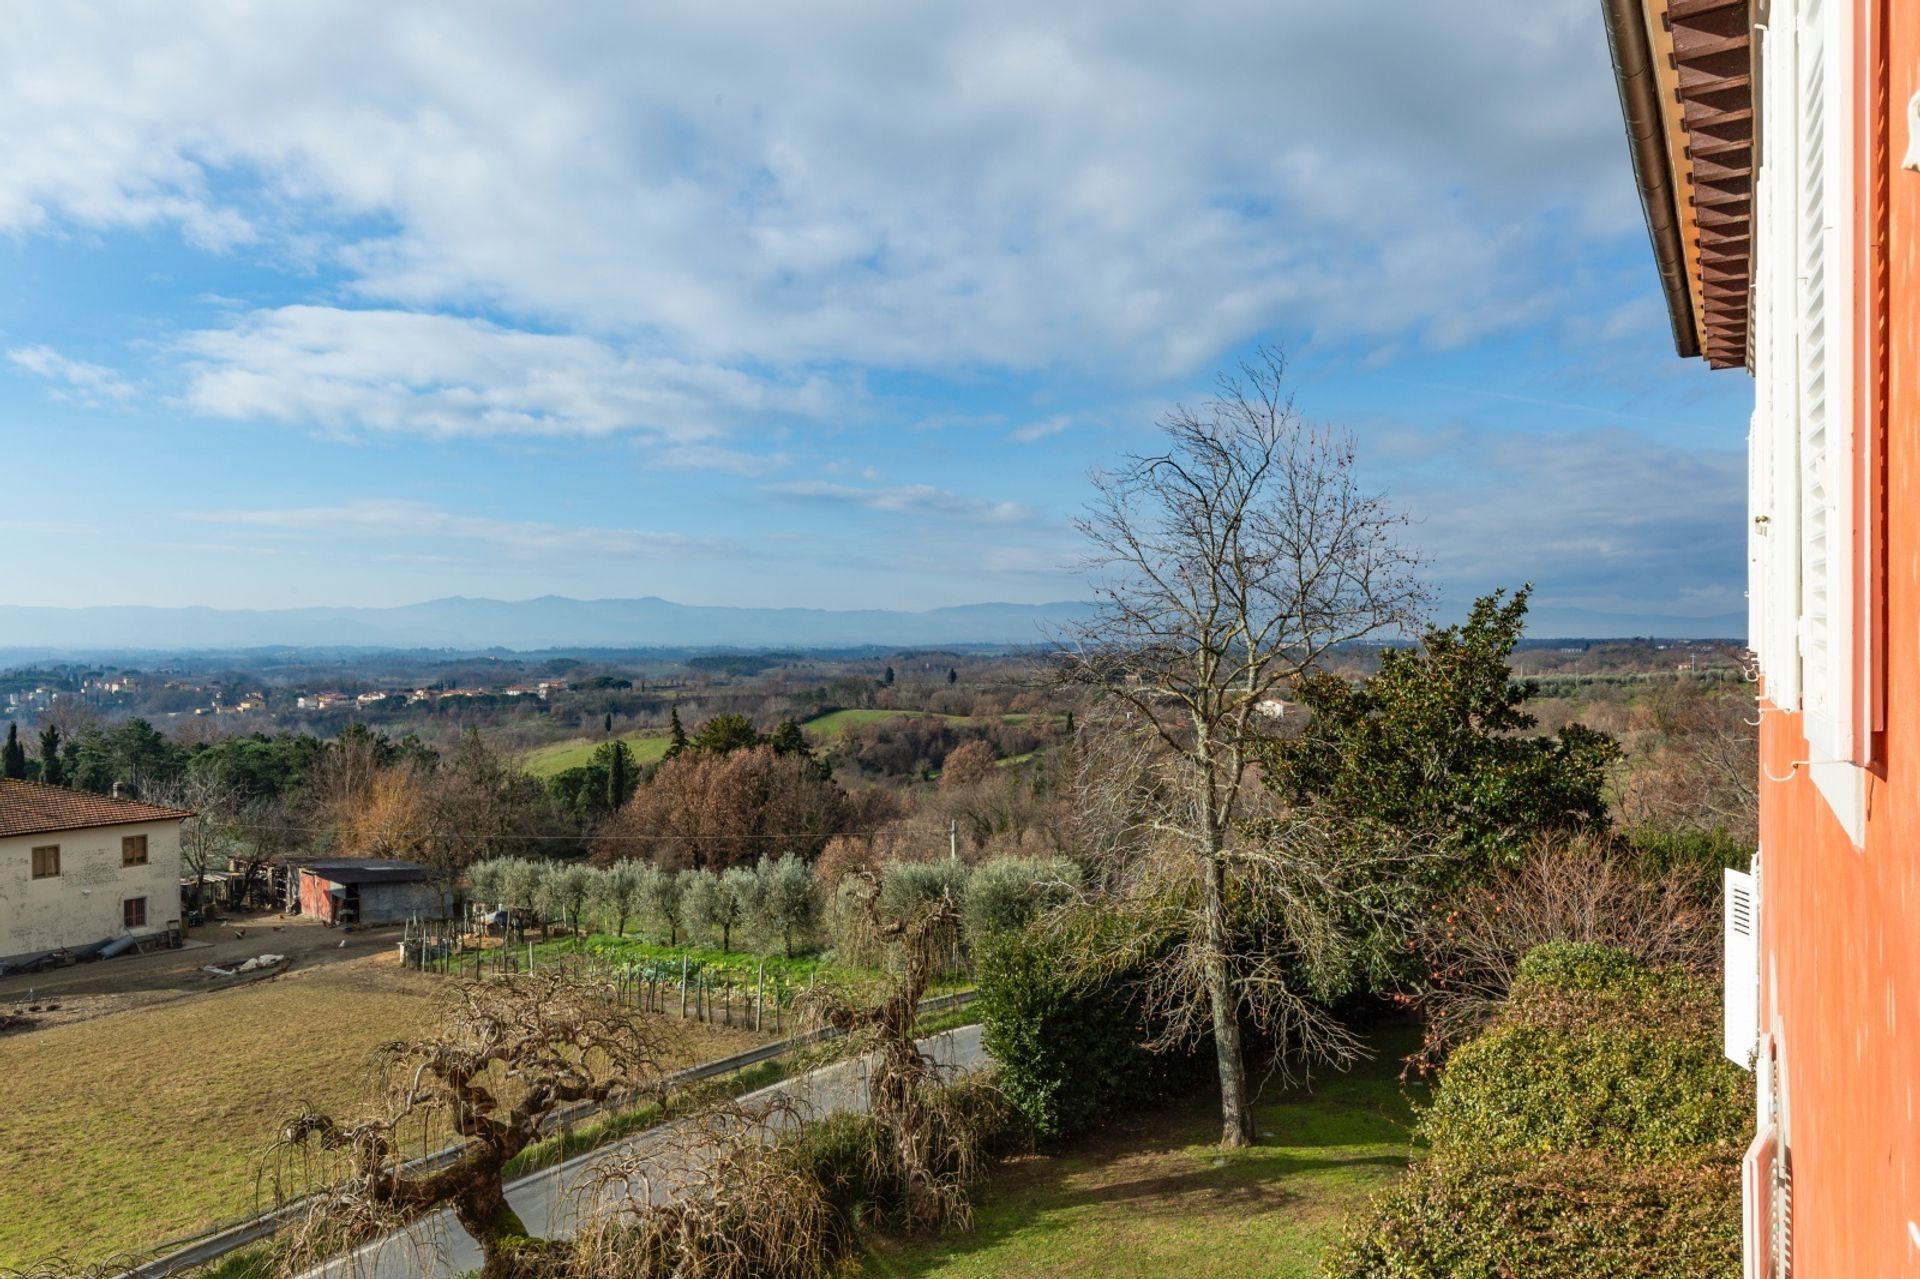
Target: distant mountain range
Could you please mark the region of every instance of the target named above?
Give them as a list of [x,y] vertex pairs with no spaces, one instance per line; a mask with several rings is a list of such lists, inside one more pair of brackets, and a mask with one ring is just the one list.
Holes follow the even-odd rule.
[[1038,604],[981,603],[921,611],[694,607],[656,598],[585,600],[548,596],[519,602],[457,597],[387,608],[321,607],[279,610],[105,606],[72,609],[0,605],[0,648],[43,650],[214,650],[279,646],[396,649],[521,650],[648,647],[843,648],[864,646],[1027,645],[1042,643],[1048,631],[1085,616],[1088,604],[1069,602]]
[[[657,598],[583,600],[550,596],[518,601],[455,597],[396,607],[320,607],[278,610],[104,606],[71,609],[0,605],[0,648],[40,657],[62,652],[210,651],[272,647],[382,649],[529,650],[674,648],[809,649],[959,645],[1033,645],[1087,615],[1089,603],[1065,601],[1041,604],[980,603],[920,611],[688,606]],[[1708,638],[1738,639],[1744,635],[1745,615],[1688,618],[1662,615],[1620,615],[1545,607],[1529,617],[1528,636]]]

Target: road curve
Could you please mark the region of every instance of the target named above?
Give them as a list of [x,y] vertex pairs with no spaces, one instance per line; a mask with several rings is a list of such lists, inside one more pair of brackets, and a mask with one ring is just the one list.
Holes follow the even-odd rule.
[[[448,1279],[480,1268],[479,1248],[448,1211],[443,1210],[308,1273],[303,1279]],[[676,1125],[669,1124],[583,1154],[508,1184],[506,1198],[534,1236],[561,1237],[572,1233],[582,1207],[578,1194],[594,1172],[616,1156],[651,1154],[665,1165]],[[787,1097],[803,1113],[814,1117],[863,1110],[867,1103],[865,1058],[833,1064],[752,1094],[753,1098]],[[979,1025],[955,1029],[919,1041],[920,1048],[945,1071],[961,1075],[986,1063]],[[670,1170],[662,1166],[652,1192],[657,1200],[673,1194]]]

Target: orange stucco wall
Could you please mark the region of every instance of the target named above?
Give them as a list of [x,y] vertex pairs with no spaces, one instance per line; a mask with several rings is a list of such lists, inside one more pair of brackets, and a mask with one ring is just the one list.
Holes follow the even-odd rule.
[[[1890,1279],[1920,1275],[1920,175],[1897,168],[1909,142],[1904,112],[1920,83],[1920,2],[1862,0],[1859,10],[1886,18],[1885,87],[1878,99],[1892,120],[1874,175],[1887,202],[1885,358],[1886,366],[1884,557],[1885,729],[1877,772],[1869,776],[1866,847],[1855,849],[1802,768],[1786,783],[1762,779],[1762,1023],[1776,1031],[1783,1068],[1794,1193],[1794,1279]],[[1797,716],[1767,709],[1760,744],[1764,769],[1777,777],[1810,755]],[[1869,256],[1855,275],[1865,288],[1875,265]]]

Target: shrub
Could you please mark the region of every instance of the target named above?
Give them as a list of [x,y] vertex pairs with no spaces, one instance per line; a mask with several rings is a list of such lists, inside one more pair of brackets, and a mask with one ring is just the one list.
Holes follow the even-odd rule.
[[1083,882],[1079,867],[1067,859],[1003,856],[987,860],[975,870],[968,885],[964,913],[967,935],[976,948],[984,943],[991,934],[1019,930],[1041,914],[1072,899]]
[[[896,1227],[902,1202],[902,1178],[893,1143],[879,1121],[869,1114],[839,1114],[806,1125],[787,1137],[834,1209],[850,1223],[869,1222]],[[938,1177],[956,1179],[962,1187],[971,1186],[985,1169],[984,1156],[1018,1150],[1027,1131],[1018,1113],[1001,1090],[998,1068],[988,1067],[931,1091],[926,1141],[936,1154],[930,1169]]]
[[1593,1151],[1515,1160],[1429,1160],[1376,1200],[1370,1212],[1328,1254],[1324,1273],[1331,1279],[1486,1279],[1504,1275],[1534,1279],[1584,1279],[1588,1276],[1632,1276],[1636,1279],[1691,1279],[1740,1273],[1739,1171],[1733,1161],[1695,1157],[1623,1168],[1616,1159]]
[[1195,1073],[1192,1057],[1151,1054],[1142,1046],[1151,1036],[1134,991],[1134,973],[1121,973],[1099,980],[1076,981],[1069,976],[1063,941],[1031,931],[994,935],[975,957],[984,1046],[999,1065],[999,1086],[1039,1139],[1055,1140],[1089,1128],[1099,1117],[1117,1107],[1157,1099]]
[[1623,831],[1624,840],[1644,878],[1672,875],[1681,881],[1695,901],[1717,910],[1722,894],[1722,869],[1746,869],[1754,854],[1753,844],[1722,829],[1670,829],[1643,824]]
[[1535,947],[1515,964],[1510,996],[1490,1029],[1454,1052],[1420,1128],[1432,1146],[1430,1158],[1374,1203],[1328,1255],[1325,1272],[1332,1279],[1582,1279],[1593,1274],[1668,1279],[1736,1273],[1740,1255],[1738,1155],[1752,1109],[1752,1080],[1719,1054],[1714,986],[1680,969],[1647,964],[1624,949],[1588,943],[1561,943]]
[[1606,1150],[1639,1162],[1696,1149],[1735,1150],[1745,1139],[1751,1105],[1751,1077],[1724,1058],[1712,1029],[1716,1005],[1712,987],[1674,971],[1648,968],[1616,948],[1567,944],[1540,948],[1522,960],[1509,1004],[1491,1029],[1453,1054],[1422,1128],[1436,1150],[1451,1154]]

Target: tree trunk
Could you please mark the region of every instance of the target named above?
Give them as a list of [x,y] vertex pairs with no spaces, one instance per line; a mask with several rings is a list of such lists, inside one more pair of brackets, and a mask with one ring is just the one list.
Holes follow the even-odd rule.
[[482,1279],[514,1279],[534,1271],[545,1241],[530,1237],[522,1220],[507,1202],[500,1177],[479,1177],[454,1201],[455,1214],[461,1225],[481,1246],[484,1263],[479,1273]]
[[1212,1015],[1222,1106],[1222,1147],[1239,1147],[1252,1144],[1253,1130],[1236,1001],[1226,958],[1229,940],[1223,885],[1223,868],[1219,849],[1209,849],[1204,880],[1204,903],[1207,927],[1206,979]]

